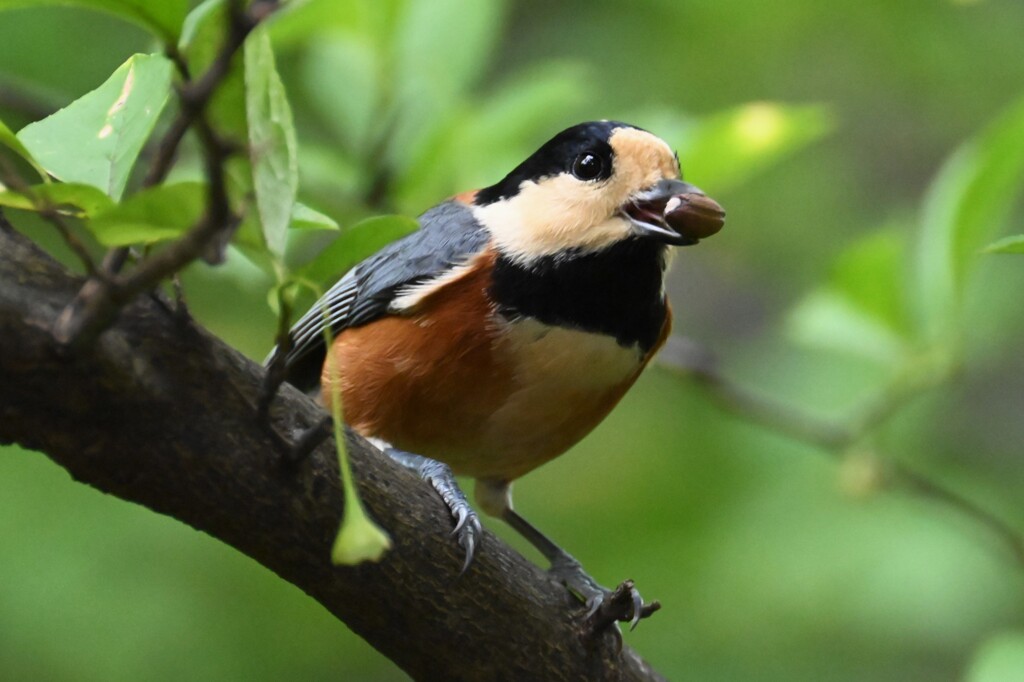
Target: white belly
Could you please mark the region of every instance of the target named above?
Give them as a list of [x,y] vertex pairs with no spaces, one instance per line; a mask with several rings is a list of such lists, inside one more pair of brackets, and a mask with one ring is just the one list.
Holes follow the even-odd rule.
[[499,355],[513,365],[513,389],[487,422],[483,438],[493,449],[487,460],[506,476],[511,469],[517,476],[562,453],[591,431],[606,415],[632,383],[643,366],[644,359],[639,349],[622,347],[614,338],[605,335],[546,325],[531,319],[510,323],[511,328],[500,343],[508,344]]

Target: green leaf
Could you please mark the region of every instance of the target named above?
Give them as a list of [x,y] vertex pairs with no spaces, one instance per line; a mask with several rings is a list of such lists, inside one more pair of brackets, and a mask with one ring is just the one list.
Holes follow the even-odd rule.
[[482,2],[478,0],[410,0],[406,6],[396,35],[397,89],[400,100],[412,104],[427,96],[433,101],[444,101],[465,91],[483,71],[489,60],[490,53],[495,46],[503,10],[500,2]]
[[847,297],[830,290],[818,290],[804,297],[791,312],[787,320],[787,332],[796,342],[812,347],[835,351],[868,359],[883,365],[895,367],[907,357],[907,348],[904,340],[881,320],[859,307]]
[[825,285],[804,298],[792,311],[787,322],[787,330],[795,340],[806,345],[834,350],[867,358],[883,364],[894,365],[905,359],[911,349],[911,325],[905,297],[905,244],[902,235],[904,231],[895,227],[870,234],[845,249],[837,260]]
[[273,280],[277,278],[278,274],[278,270],[275,266],[275,262],[271,259],[269,253],[264,246],[255,246],[249,241],[245,239],[233,241],[231,245],[231,250],[238,253],[246,261]]
[[1024,235],[1012,235],[999,240],[987,246],[984,250],[985,253],[992,253],[1015,254],[1024,253]]
[[1006,682],[1019,679],[1024,668],[1024,631],[1010,631],[991,637],[979,648],[972,661],[965,678],[966,682]]
[[331,218],[297,201],[293,206],[291,217],[291,227],[296,229],[319,230],[336,230],[340,229],[338,223]]
[[[221,48],[228,30],[229,17],[227,0],[206,0],[189,13],[184,24],[178,48],[185,58],[193,74],[197,76],[205,72],[214,61]],[[248,140],[246,117],[244,63],[243,59],[234,59],[230,63],[228,73],[208,103],[206,111],[212,125],[223,136],[231,136],[239,146],[244,146]]]
[[911,328],[905,296],[906,245],[904,235],[907,231],[898,225],[868,234],[846,248],[839,256],[829,277],[828,284],[831,289],[842,294],[863,311],[903,336],[910,335]]
[[185,233],[202,215],[205,202],[205,185],[197,182],[185,182],[176,184],[155,186],[133,195],[124,202],[96,215],[86,226],[102,244],[112,247],[134,244],[148,244],[176,238]]
[[666,137],[670,143],[674,143],[679,154],[685,176],[693,178],[704,190],[715,193],[742,183],[755,174],[777,163],[783,158],[829,134],[835,127],[833,117],[826,107],[819,105],[786,105],[769,102],[756,102],[706,118],[675,136]]
[[[277,260],[277,267],[268,249],[257,217],[249,213],[242,221],[232,238],[232,243],[236,250],[251,263],[269,275],[277,277],[281,259]],[[293,208],[290,225],[292,229],[313,230],[338,230],[339,226],[334,220],[297,201]],[[275,300],[273,295],[270,300]]]
[[[344,432],[344,420],[339,369],[334,354],[328,353],[326,369],[329,376],[324,382],[329,394],[329,407],[332,419],[333,433],[345,502],[344,515],[338,533],[332,546],[331,558],[334,565],[355,565],[367,561],[379,561],[392,546],[391,536],[368,516],[359,495],[349,461]],[[324,331],[324,340],[329,348],[333,339],[328,324]]]
[[61,211],[85,217],[90,217],[109,209],[116,204],[102,192],[93,186],[73,183],[46,183],[31,187],[29,192],[22,193],[8,189],[0,192],[0,205],[26,210],[38,210],[40,201]]
[[[467,104],[419,148],[404,159],[392,183],[392,194],[398,206],[412,210],[435,202],[438,197],[490,184],[514,167],[535,150],[539,140],[547,139],[552,132],[573,123],[566,115],[583,101],[586,73],[576,64],[558,63],[531,70],[509,81],[478,103]],[[503,141],[499,146],[493,142],[499,139]]]
[[173,45],[177,39],[179,30],[188,10],[188,0],[0,0],[0,9],[45,5],[74,5],[106,12],[140,25],[151,32],[165,44]]
[[179,52],[185,56],[193,75],[201,74],[213,62],[225,39],[228,19],[227,0],[206,0],[190,11],[184,21],[178,45]]
[[[302,75],[304,90],[319,118],[348,150],[356,155],[365,156],[376,146],[380,125],[379,114],[382,86],[380,55],[372,41],[367,37],[326,36],[311,45],[303,56]],[[338,83],[345,83],[344,88],[337,87]]]
[[[272,275],[276,274],[273,261],[257,218],[250,213],[242,221],[232,238],[232,242],[247,259],[259,268]],[[321,230],[339,230],[339,225],[332,219],[297,201],[293,207],[290,224],[290,228],[310,231]]]
[[48,172],[61,180],[86,184],[99,188],[116,200],[122,195],[132,167],[169,96],[172,66],[169,60],[159,55],[135,55],[117,69],[105,83],[49,117],[25,127],[18,134],[18,138]]
[[370,3],[383,4],[380,0],[292,0],[280,8],[267,22],[273,44],[279,50],[298,45],[310,44],[311,37],[328,32],[352,35],[363,33],[367,23]]
[[298,187],[297,141],[291,112],[281,80],[276,69],[270,41],[265,28],[256,30],[248,39],[245,48],[245,70],[246,106],[254,184],[258,213],[268,248],[276,257],[282,257],[285,250],[287,233]]
[[438,140],[443,128],[464,101],[468,90],[488,65],[491,50],[495,47],[502,13],[502,3],[473,0],[412,0],[405,5],[395,35],[394,112],[397,122],[390,134],[389,161],[394,168],[400,170],[410,161],[430,153],[429,146]]
[[[517,165],[536,149],[537,143],[571,122],[564,117],[584,100],[585,72],[575,64],[559,63],[532,70],[504,84],[477,104],[466,107],[465,113],[454,118],[437,142],[417,157],[395,183],[395,193],[403,206],[427,206],[441,196],[489,184]],[[500,139],[501,145],[493,144]]]
[[[331,562],[336,565],[357,565],[366,561],[379,562],[387,551],[391,549],[393,544],[389,534],[368,516],[353,484],[346,484],[345,488],[346,492],[346,504],[342,521],[331,551]],[[337,446],[341,469],[348,477],[352,476],[343,444]],[[337,442],[342,444],[344,435],[339,427],[334,430]]]
[[948,160],[930,186],[922,208],[920,240],[917,246],[913,286],[913,303],[923,334],[931,340],[954,340],[961,330],[962,299],[970,268],[984,244],[991,241],[1008,216],[1024,184],[1024,99],[1020,99],[977,136],[960,147]]
[[0,145],[4,145],[16,153],[33,167],[40,175],[44,180],[48,181],[49,177],[43,167],[37,162],[29,151],[3,121],[0,121]]
[[299,275],[313,282],[320,283],[334,281],[352,267],[390,243],[415,231],[419,227],[418,220],[400,215],[387,215],[368,218],[342,231],[338,238],[318,254],[314,259],[299,270]]

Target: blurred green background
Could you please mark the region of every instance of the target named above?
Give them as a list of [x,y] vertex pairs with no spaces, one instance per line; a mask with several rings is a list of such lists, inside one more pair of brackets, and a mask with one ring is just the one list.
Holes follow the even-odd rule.
[[[724,204],[730,218],[722,234],[677,256],[671,284],[677,331],[715,350],[728,377],[823,416],[838,416],[915,366],[918,351],[939,348],[955,356],[952,376],[897,410],[864,447],[916,467],[1024,531],[1024,314],[1024,259],[974,253],[953,340],[930,346],[908,328],[950,296],[938,287],[914,294],[912,268],[927,247],[928,211],[949,194],[933,180],[950,154],[1024,96],[1024,4],[1016,0],[863,2],[658,1],[493,2],[412,0],[391,2],[316,1],[276,19],[272,37],[299,131],[302,201],[346,224],[380,212],[417,214],[450,193],[495,181],[553,133],[582,119],[617,118],[644,126],[679,146],[686,177]],[[876,485],[873,460],[849,453],[840,461],[715,408],[699,385],[657,366],[648,371],[611,417],[571,452],[516,484],[516,507],[563,544],[606,585],[630,577],[664,608],[625,639],[671,680],[1024,680],[1024,569],[990,531],[944,505]],[[43,456],[10,447],[0,453],[0,678],[41,680],[182,679],[403,679],[402,673],[300,592],[229,548],[181,524],[81,486]],[[64,6],[0,12],[0,117],[14,129],[96,87],[131,53],[155,49],[145,33],[112,17]],[[272,346],[274,316],[265,302],[270,280],[236,251],[223,268],[192,267],[185,280],[192,311],[201,322],[257,360]],[[1023,231],[1011,197],[1020,184],[1010,171],[1002,218],[991,234]],[[829,306],[836,291],[874,315],[872,325]],[[10,212],[13,221],[59,252],[60,246],[26,214]],[[300,261],[322,244],[323,235],[293,240],[291,256]],[[497,521],[487,526],[521,547]],[[196,165],[186,149],[181,174]],[[1005,139],[987,152],[1008,155]]]

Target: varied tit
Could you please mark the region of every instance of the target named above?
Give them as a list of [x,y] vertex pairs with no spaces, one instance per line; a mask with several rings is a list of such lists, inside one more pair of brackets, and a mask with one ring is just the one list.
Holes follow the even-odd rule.
[[[512,509],[511,482],[562,453],[588,434],[614,407],[666,339],[672,318],[663,283],[671,245],[692,244],[722,227],[724,211],[698,189],[681,181],[678,157],[666,143],[649,132],[615,121],[581,123],[558,134],[494,186],[455,196],[420,216],[421,229],[365,260],[332,287],[291,330],[292,346],[287,355],[288,380],[304,391],[320,386],[329,405],[332,382],[339,381],[346,422],[386,453],[430,482],[449,506],[468,565],[482,533],[478,518],[455,483],[454,474],[474,477],[479,508],[506,521],[545,555],[554,574],[594,609],[609,593],[583,572],[578,562]],[[334,341],[326,349],[324,326],[328,324]],[[639,596],[634,593],[634,618],[639,617]]]

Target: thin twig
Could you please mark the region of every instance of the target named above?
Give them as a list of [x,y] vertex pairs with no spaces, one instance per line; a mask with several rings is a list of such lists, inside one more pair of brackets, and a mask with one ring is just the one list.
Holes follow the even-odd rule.
[[751,421],[800,441],[811,444],[830,452],[843,451],[856,440],[856,434],[842,424],[817,417],[731,381],[720,373],[716,356],[707,348],[685,337],[671,337],[657,357],[659,365],[685,378],[693,380],[705,388],[709,395],[724,409]]
[[1024,537],[1009,523],[970,500],[900,463],[886,460],[886,478],[898,487],[940,503],[946,504],[985,527],[1006,544],[1012,554],[1014,561],[1024,569]]
[[[59,317],[53,334],[65,347],[72,348],[89,343],[115,319],[121,307],[200,256],[213,264],[222,261],[224,249],[240,220],[231,211],[226,189],[225,162],[234,149],[220,139],[205,117],[205,107],[230,70],[232,59],[258,22],[276,8],[277,3],[266,1],[253,4],[248,14],[241,0],[232,0],[229,10],[228,34],[223,45],[206,71],[196,80],[184,82],[178,89],[179,112],[161,141],[157,155],[144,180],[144,186],[152,186],[164,180],[172,167],[178,147],[188,130],[195,128],[201,144],[208,186],[205,212],[182,238],[144,261],[127,276],[116,277],[128,254],[126,249],[112,249],[104,260],[106,277],[92,277]],[[188,75],[183,60],[172,50],[171,57],[183,75]]]
[[[878,396],[845,420],[835,421],[820,417],[742,386],[721,375],[712,352],[689,339],[672,338],[659,356],[659,363],[674,373],[696,381],[720,407],[741,418],[799,441],[816,447],[823,453],[837,459],[844,459],[858,443],[862,442],[909,401],[947,378],[949,374],[941,371],[937,377],[915,381],[899,381],[888,387]],[[883,482],[893,489],[903,490],[947,505],[980,524],[1006,543],[1018,565],[1024,570],[1024,536],[1010,524],[969,499],[899,462],[879,457],[884,467]]]
[[25,196],[33,205],[39,216],[51,224],[82,263],[86,273],[90,276],[96,276],[98,271],[95,263],[85,244],[75,235],[51,202],[40,196],[23,180],[6,157],[0,155],[0,177],[5,185],[12,190]]

